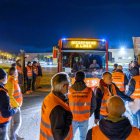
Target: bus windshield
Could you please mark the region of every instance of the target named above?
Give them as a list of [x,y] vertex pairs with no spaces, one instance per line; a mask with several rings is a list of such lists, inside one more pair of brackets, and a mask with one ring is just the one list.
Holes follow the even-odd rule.
[[69,77],[74,77],[76,72],[79,71],[84,71],[87,79],[92,78],[90,79],[97,78],[101,78],[103,72],[107,70],[108,70],[108,47],[108,42],[102,39],[86,38],[65,38],[67,39],[63,39],[59,40],[59,47],[58,66],[58,72],[63,71],[69,74],[71,76]]
[[62,71],[64,71],[68,73],[73,77],[77,71],[81,70],[85,72],[86,76],[86,78],[88,78],[95,77],[100,78],[103,72],[104,71],[105,71],[106,64],[105,57],[105,52],[91,51],[80,51],[82,52],[76,51],[78,52],[74,51],[71,51],[67,52],[63,51],[62,54]]

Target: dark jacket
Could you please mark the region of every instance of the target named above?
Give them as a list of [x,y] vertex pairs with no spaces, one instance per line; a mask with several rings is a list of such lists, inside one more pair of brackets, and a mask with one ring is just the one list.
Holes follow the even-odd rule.
[[133,67],[130,71],[130,75],[133,76],[139,75],[139,68],[135,66],[136,67]]
[[38,66],[38,76],[42,76],[42,70],[41,66]]
[[[0,90],[0,109],[1,115],[6,118],[7,118],[14,115],[16,113],[16,109],[12,109],[10,105],[9,96],[5,93],[6,92],[2,90],[1,92]],[[9,122],[6,122],[1,124],[0,123],[0,127],[4,127],[9,124],[7,123]],[[4,85],[0,84],[0,88],[2,88],[6,90],[3,86]]]
[[[96,102],[97,106],[94,114],[95,115],[95,119],[99,119],[100,117],[100,109],[103,96],[104,95],[99,87],[97,87],[94,92],[95,94]],[[123,93],[125,92],[121,92],[117,86],[113,83],[112,83],[115,87],[118,97],[119,96],[125,101],[133,101],[133,99],[128,96]],[[101,78],[100,83],[101,84],[104,86],[108,87],[108,88],[111,93],[111,85],[106,85]]]
[[[56,106],[52,111],[50,115],[50,119],[52,132],[53,134],[54,140],[64,140],[68,134],[70,129],[70,125],[72,124],[72,113],[66,110],[60,106]],[[67,103],[68,103],[68,98],[67,98],[61,93],[59,93],[53,92],[54,95],[58,97],[63,101]]]
[[[113,122],[109,120],[105,119],[100,120],[99,125],[99,127],[101,131],[108,139],[113,140],[126,140],[126,139],[130,134],[132,130],[132,127],[128,119],[126,118],[121,118],[123,119],[117,122]],[[91,128],[88,132],[86,140],[92,140],[92,130]]]
[[129,82],[127,77],[125,73],[122,72],[124,71],[117,69],[116,72],[119,72],[124,74],[124,85],[125,87],[128,83]]
[[136,81],[132,78],[129,83],[128,88],[127,92],[126,90],[126,95],[129,96],[131,96],[133,93],[135,89]]
[[[23,74],[18,72],[18,81],[19,85],[22,85],[23,83]],[[21,68],[22,67],[21,64],[17,63],[15,64]]]
[[[76,82],[75,80],[75,82],[72,86],[73,89],[77,91],[81,91],[85,89],[87,87],[85,83],[86,82]],[[96,108],[96,100],[94,94],[94,92],[92,95],[91,102],[90,115],[92,115]]]

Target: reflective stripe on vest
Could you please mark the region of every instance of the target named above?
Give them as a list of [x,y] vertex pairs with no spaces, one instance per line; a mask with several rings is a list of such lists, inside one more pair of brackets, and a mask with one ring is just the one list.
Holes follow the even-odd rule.
[[27,75],[28,77],[32,77],[32,67],[27,66],[26,68],[27,70]]
[[91,101],[92,95],[92,89],[90,88],[85,88],[84,90],[80,91],[75,91],[72,87],[71,89],[70,87],[68,96],[69,100],[69,105],[73,115],[73,120],[76,121],[81,121],[79,122],[83,121],[88,120],[90,116]]
[[[6,118],[5,119],[2,115],[0,111],[0,124],[2,124],[10,121],[11,119],[11,117]],[[7,89],[0,88],[0,91],[3,91],[8,95],[7,91],[5,90]]]
[[21,89],[20,88],[17,80],[14,80],[14,91],[13,96],[19,104],[21,106],[23,101],[23,97],[21,91]]
[[23,74],[22,69],[20,66],[16,65],[16,70],[17,68],[18,73]]
[[136,88],[135,91],[140,91],[140,88]]
[[100,114],[104,116],[107,116],[108,114],[106,110],[107,102],[108,99],[112,96],[117,95],[116,90],[114,85],[112,83],[111,87],[112,93],[110,93],[109,89],[106,87],[104,87],[104,91],[102,100],[100,110]]
[[[42,130],[40,130],[40,135],[42,135],[43,136],[43,138],[40,138],[40,140],[54,140],[54,138],[52,136],[49,136],[47,135]],[[44,139],[44,138],[46,138]],[[40,137],[41,137],[41,136]]]
[[90,106],[91,104],[91,102],[87,103],[89,102],[82,103],[80,102],[78,103],[70,102],[69,105],[72,106]]
[[119,72],[113,72],[112,75],[113,83],[117,84],[116,85],[120,90],[121,91],[125,91],[124,83],[125,75],[123,73]]
[[14,85],[14,89],[13,96],[15,99],[19,104],[21,107],[23,100],[23,98],[20,87],[18,83],[18,81],[14,76],[10,76],[9,74],[8,81],[9,81]]
[[130,96],[135,99],[136,98],[140,98],[140,75],[136,76],[134,76],[133,79],[135,80],[136,84],[135,85],[135,89],[132,95]]
[[85,110],[83,111],[72,111],[72,113],[77,114],[81,114],[82,115],[90,112],[88,111],[90,110]]
[[[60,106],[65,109],[65,110],[70,111],[70,109],[68,105],[52,93],[50,93],[44,100],[42,106],[41,120],[40,127],[40,140],[54,140],[51,128],[50,116],[51,112],[55,107],[59,105]],[[72,129],[70,129],[70,130],[66,138],[64,139],[67,140],[71,140],[72,138]],[[71,128],[71,126],[69,127]]]
[[50,128],[51,128],[51,125],[48,124],[41,119],[41,123],[45,126],[43,127]]
[[[92,128],[92,134],[91,135],[92,139],[90,140],[111,140],[100,130],[99,126],[96,126]],[[123,140],[125,139],[126,140],[139,140],[140,138],[140,133],[138,129],[139,128],[132,127],[132,131],[130,133],[127,138],[123,138]],[[110,130],[111,132],[111,129]]]
[[[53,140],[53,137],[51,136],[47,136],[49,135],[45,134],[45,131],[44,133],[41,129],[40,132],[40,134],[45,138],[48,140]],[[50,129],[51,132],[51,125],[48,124],[41,119],[41,124],[45,127],[43,128]]]

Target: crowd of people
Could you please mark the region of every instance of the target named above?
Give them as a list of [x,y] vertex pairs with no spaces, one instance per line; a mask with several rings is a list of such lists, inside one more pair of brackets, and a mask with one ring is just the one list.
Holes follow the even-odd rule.
[[21,126],[21,113],[20,109],[22,105],[23,99],[23,98],[20,87],[18,81],[18,73],[16,67],[12,67],[9,69],[8,76],[7,78],[7,73],[2,69],[0,67],[0,140],[9,140],[8,133],[8,125],[10,121],[10,126],[9,131],[10,129],[10,139],[13,140],[21,140],[24,138],[19,137],[18,132]]
[[[26,84],[26,94],[30,94],[31,92],[37,90],[35,89],[40,88],[40,83],[42,75],[42,69],[40,65],[40,64],[35,61],[32,62],[34,63],[28,62],[24,72],[21,65],[21,60],[17,60],[16,63],[12,64],[8,71],[8,75],[3,69],[0,68],[0,140],[9,140],[8,133],[8,128],[9,126],[10,134],[10,140],[21,140],[24,138],[19,137],[18,132],[21,126],[22,119],[21,118],[21,108],[23,101],[23,99],[22,88],[24,84],[23,81],[24,75],[25,73],[25,81],[24,81]],[[10,121],[10,125],[8,125],[9,123]]]
[[[131,63],[128,72],[126,73],[123,72],[123,66],[115,64],[112,73],[108,72],[103,73],[98,86],[93,89],[87,86],[85,82],[86,74],[82,71],[76,72],[75,78],[75,82],[70,86],[70,78],[67,74],[63,72],[55,74],[52,78],[51,83],[51,92],[47,95],[43,101],[41,111],[40,134],[40,140],[73,140],[76,136],[76,132],[78,128],[81,136],[76,140],[140,140],[140,107],[136,107],[139,109],[135,113],[129,112],[131,115],[131,120],[125,115],[126,109],[125,105],[130,103],[132,106],[135,101],[140,99],[140,81],[139,68],[135,61]],[[0,140],[9,140],[8,135],[8,124],[10,121],[10,140],[20,140],[24,138],[19,137],[18,132],[21,126],[21,113],[20,109],[22,105],[23,101],[22,93],[21,88],[21,81],[23,74],[19,60],[16,65],[13,64],[8,73],[8,79],[7,74],[3,69],[0,69]],[[27,83],[27,89],[26,93],[28,94],[35,90],[35,89],[41,85],[37,83],[37,79],[40,81],[42,74],[41,70],[41,66],[35,61],[32,63],[28,62],[25,70]],[[93,120],[95,125],[89,130],[89,119],[94,114],[94,118]]]
[[[70,140],[74,139],[76,134],[76,130],[79,129],[80,135],[78,139],[81,140],[140,140],[140,125],[139,121],[140,115],[140,108],[139,106],[137,112],[133,114],[132,122],[125,115],[126,110],[125,105],[127,103],[133,104],[136,100],[140,98],[140,77],[139,73],[136,73],[135,67],[132,63],[131,69],[129,69],[130,78],[129,80],[127,76],[123,71],[123,66],[114,64],[115,68],[112,73],[108,72],[104,72],[101,79],[100,78],[99,86],[94,88],[94,90],[86,86],[85,79],[85,73],[81,71],[76,72],[75,80],[74,84],[70,85],[69,76],[65,73],[59,73],[53,76],[51,83],[52,87],[51,93],[45,98],[42,105],[42,109],[40,129],[40,140],[52,139],[57,140],[62,140],[66,139]],[[89,119],[93,113],[94,115],[94,122],[95,126],[89,130]]]
[[[25,88],[26,86],[26,94],[29,94],[36,90],[36,89],[41,88],[40,85],[42,74],[42,70],[41,66],[39,62],[35,61],[32,62],[28,61],[26,66],[24,70],[23,69],[21,64],[21,60],[19,59],[15,62],[17,63],[12,64],[12,66],[15,66],[18,72],[18,82],[21,88],[21,90],[23,86],[26,85]],[[25,81],[24,80],[23,77],[25,77]],[[25,82],[24,83],[22,82],[24,81]],[[27,84],[23,84],[25,83]]]
[[41,88],[40,85],[42,74],[42,69],[40,65],[40,63],[38,63],[35,61],[34,60],[32,64],[29,60],[27,63],[27,65],[25,69],[25,79],[27,80],[26,84],[27,82],[27,87],[26,94],[29,94],[36,90],[37,88]]

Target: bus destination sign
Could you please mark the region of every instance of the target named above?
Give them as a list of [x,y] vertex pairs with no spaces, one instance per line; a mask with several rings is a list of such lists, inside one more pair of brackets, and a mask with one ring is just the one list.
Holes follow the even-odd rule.
[[97,50],[106,50],[105,40],[103,43],[103,41],[89,40],[62,40],[62,48],[65,49],[81,49],[82,51],[82,49]]

